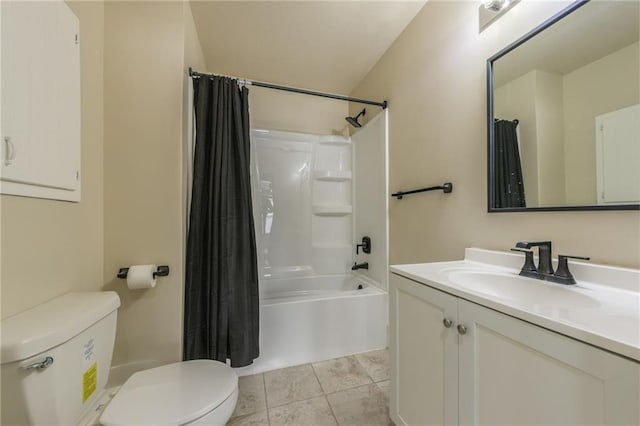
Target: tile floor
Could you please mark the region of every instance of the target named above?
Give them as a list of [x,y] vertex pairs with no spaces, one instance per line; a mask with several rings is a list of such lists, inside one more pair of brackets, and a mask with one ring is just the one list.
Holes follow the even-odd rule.
[[307,426],[342,425],[393,425],[388,413],[389,372],[388,365],[388,350],[381,350],[314,363],[296,366],[254,375],[241,377],[239,381],[239,395],[236,409],[228,425],[258,426],[267,425],[273,426],[284,425]]

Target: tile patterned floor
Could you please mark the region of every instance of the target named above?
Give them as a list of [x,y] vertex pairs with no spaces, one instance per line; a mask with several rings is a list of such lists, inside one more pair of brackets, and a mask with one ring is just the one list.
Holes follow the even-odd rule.
[[239,395],[236,409],[227,425],[240,426],[320,426],[393,425],[388,412],[389,372],[387,350],[382,350],[297,366],[239,378]]

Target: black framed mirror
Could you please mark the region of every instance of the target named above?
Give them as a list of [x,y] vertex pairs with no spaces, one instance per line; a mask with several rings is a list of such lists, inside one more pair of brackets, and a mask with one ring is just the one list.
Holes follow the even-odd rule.
[[491,57],[487,61],[488,159],[488,212],[581,210],[640,210],[640,77],[640,1],[597,1],[581,0],[574,3]]

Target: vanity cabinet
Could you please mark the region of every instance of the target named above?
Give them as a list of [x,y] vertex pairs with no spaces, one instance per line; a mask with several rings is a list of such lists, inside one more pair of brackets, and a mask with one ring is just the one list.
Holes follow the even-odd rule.
[[465,300],[395,274],[390,275],[390,325],[391,373],[390,416],[397,425],[454,424],[596,424],[635,425],[640,422],[639,396],[640,364],[622,357],[532,324]]
[[[457,299],[450,295],[412,281],[394,274],[390,274],[389,288],[390,312],[390,357],[392,378],[390,400],[390,415],[396,425],[451,424],[458,424],[458,338],[454,324],[457,320]],[[452,321],[448,329],[442,322],[445,318]]]

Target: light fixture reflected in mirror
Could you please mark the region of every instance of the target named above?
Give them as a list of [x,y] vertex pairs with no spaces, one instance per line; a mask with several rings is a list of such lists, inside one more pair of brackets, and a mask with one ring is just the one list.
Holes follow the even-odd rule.
[[518,0],[485,0],[482,5],[479,6],[479,32],[481,32],[520,1]]

